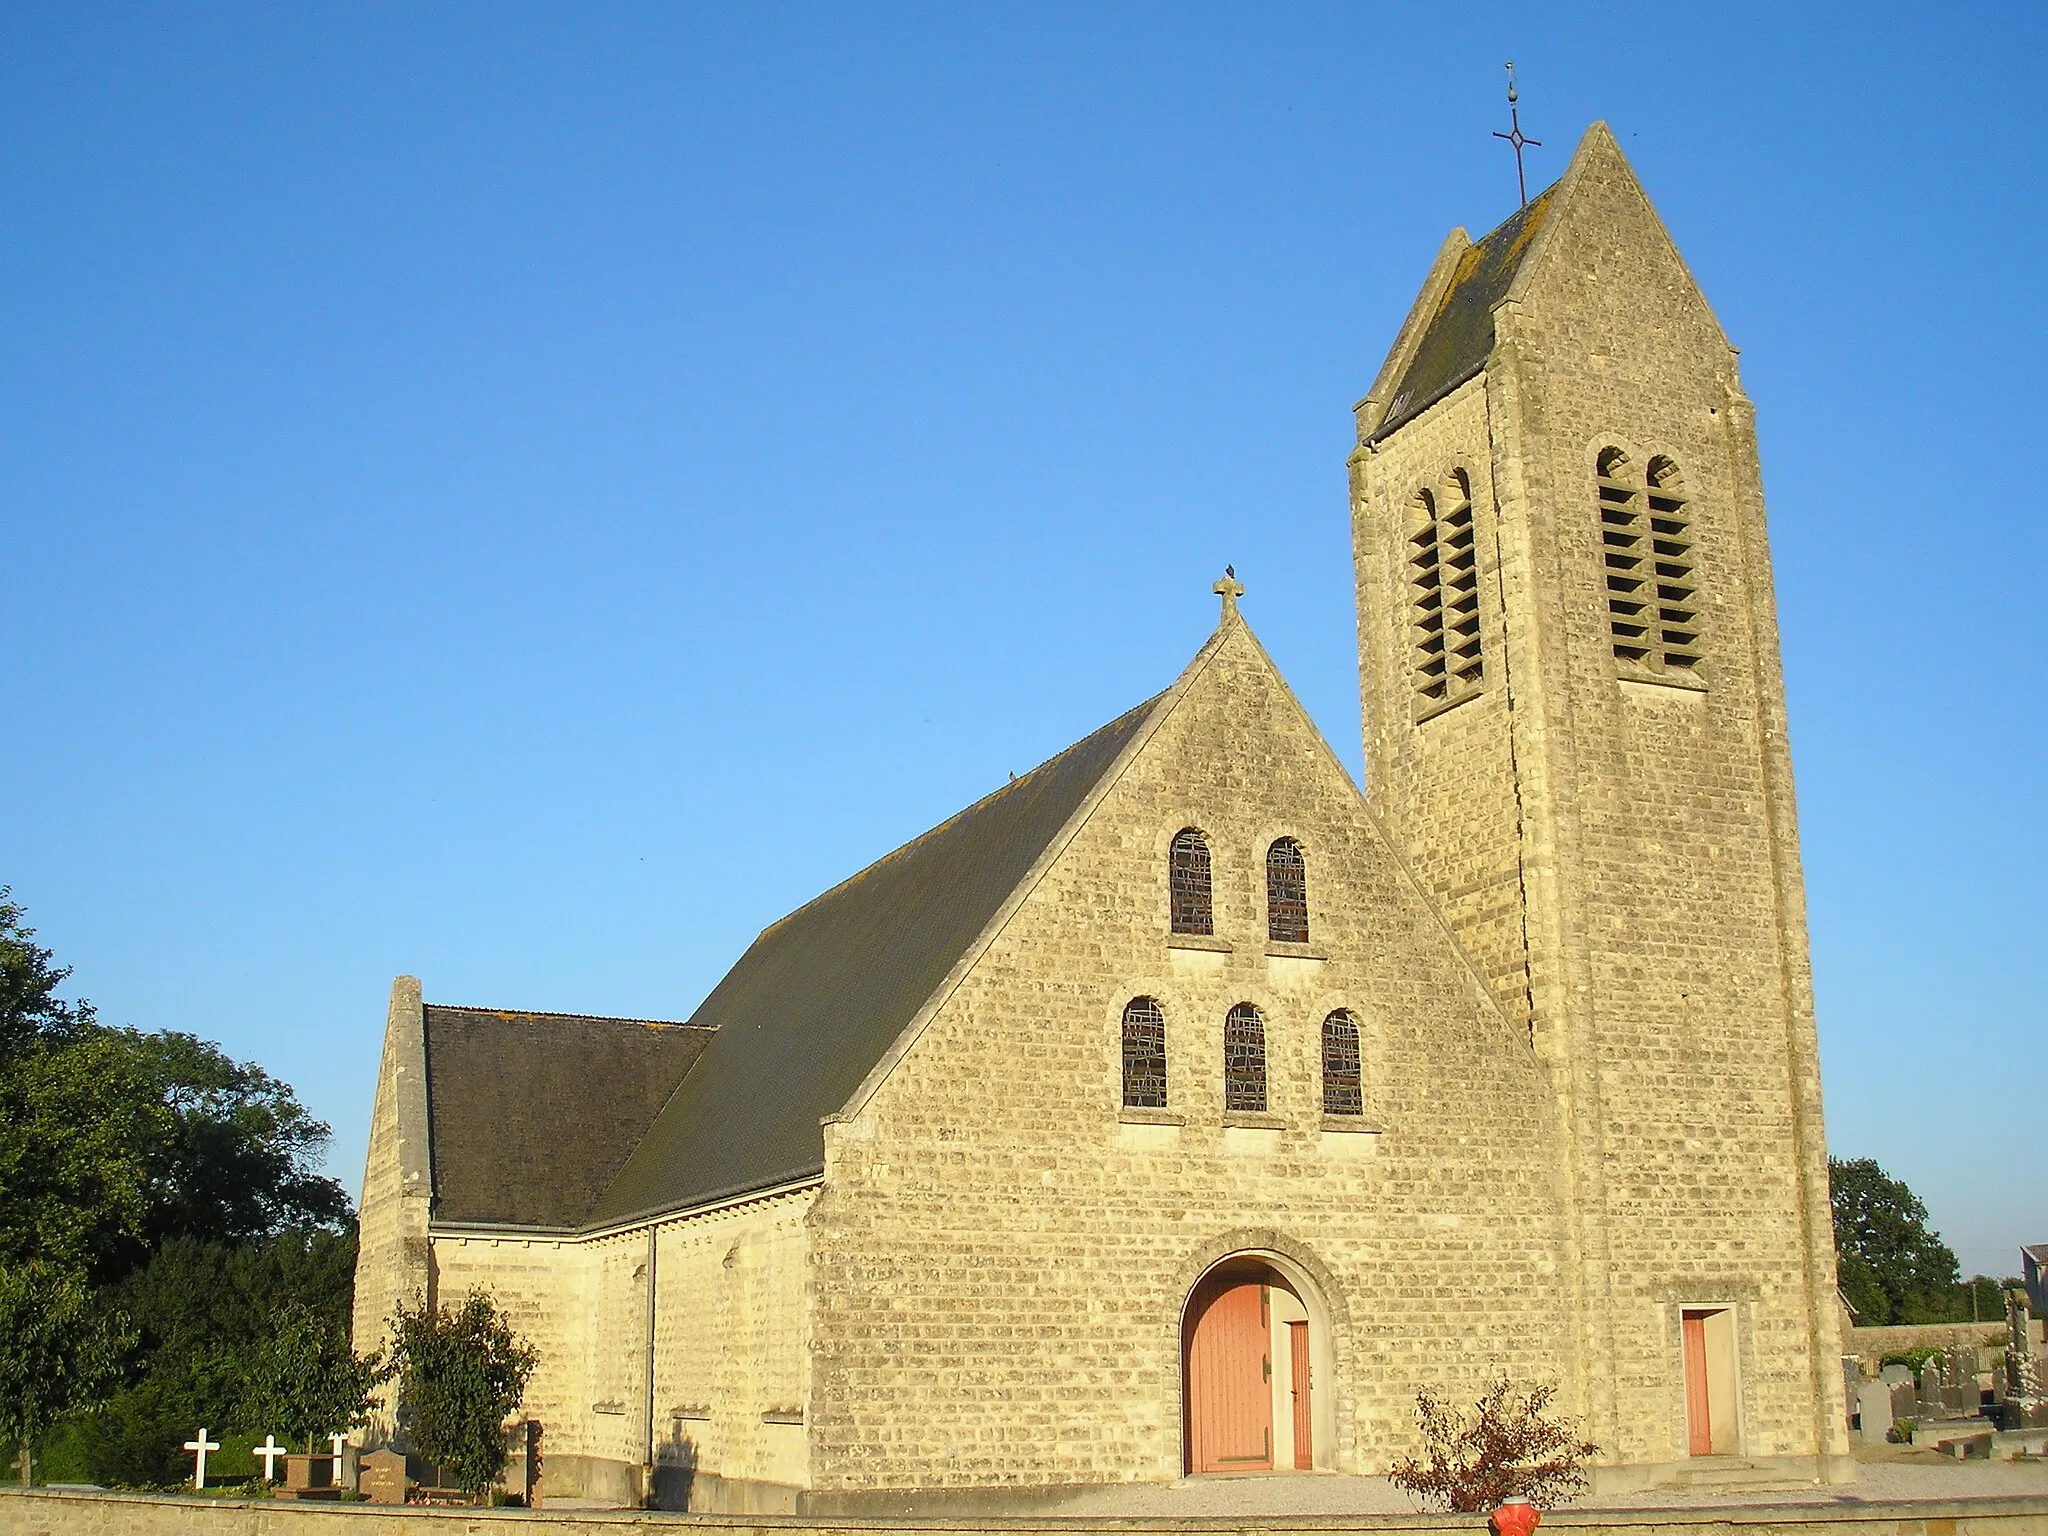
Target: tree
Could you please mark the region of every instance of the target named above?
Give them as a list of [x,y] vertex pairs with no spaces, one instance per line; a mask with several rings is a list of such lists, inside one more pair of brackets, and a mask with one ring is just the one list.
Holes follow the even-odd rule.
[[518,1405],[539,1357],[531,1344],[516,1335],[487,1292],[472,1292],[458,1309],[430,1306],[423,1297],[414,1308],[401,1304],[391,1319],[393,1365],[400,1379],[399,1418],[418,1451],[475,1500],[483,1501],[506,1463],[505,1422]]
[[1829,1168],[1839,1284],[1862,1325],[1914,1324],[1968,1320],[1969,1297],[1961,1288],[1956,1256],[1927,1226],[1927,1208],[1903,1181],[1892,1178],[1872,1159],[1830,1159]]
[[23,923],[23,909],[11,899],[11,887],[0,887],[0,1062],[9,1059],[23,1047],[40,1039],[69,1036],[94,1022],[89,1003],[68,1003],[56,997],[56,989],[70,976],[70,969],[56,966],[51,951],[33,943],[34,930]]
[[60,1416],[100,1406],[119,1379],[123,1357],[134,1341],[120,1315],[98,1312],[82,1276],[43,1261],[0,1268],[0,1435],[17,1442],[22,1484],[32,1483],[35,1445]]
[[271,1333],[257,1345],[245,1369],[246,1386],[242,1414],[249,1428],[284,1429],[288,1438],[302,1441],[310,1454],[316,1437],[345,1432],[363,1422],[378,1388],[390,1376],[379,1355],[357,1356],[349,1346],[346,1333],[304,1307],[293,1307],[278,1319]]
[[350,1202],[338,1184],[314,1171],[331,1133],[298,1102],[290,1087],[188,1034],[117,1029],[99,1024],[89,1004],[58,999],[55,991],[68,975],[22,922],[22,909],[0,888],[0,1263],[48,1261],[110,1283],[138,1266],[166,1240],[184,1234],[231,1243],[255,1241],[294,1228],[339,1229],[351,1218]]
[[1517,1495],[1541,1506],[1573,1498],[1588,1486],[1582,1463],[1599,1452],[1598,1444],[1578,1439],[1574,1426],[1547,1418],[1555,1387],[1517,1388],[1501,1373],[1477,1401],[1469,1419],[1426,1390],[1418,1393],[1415,1413],[1423,1436],[1426,1459],[1404,1458],[1389,1469],[1389,1480],[1426,1504],[1435,1503],[1455,1512],[1489,1511]]

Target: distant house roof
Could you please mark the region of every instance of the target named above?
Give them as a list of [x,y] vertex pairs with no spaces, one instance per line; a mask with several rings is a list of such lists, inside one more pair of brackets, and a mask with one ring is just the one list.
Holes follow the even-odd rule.
[[1548,189],[1464,252],[1431,320],[1392,393],[1387,412],[1370,434],[1378,442],[1482,371],[1495,343],[1493,309],[1506,297],[1530,245],[1554,199],[1556,188]]
[[710,1040],[711,1030],[667,1022],[428,1005],[423,1008],[427,1076],[428,1132],[437,1222],[565,1230],[578,1228]]
[[1156,699],[1141,705],[766,929],[702,1004],[689,1023],[709,1031],[709,1044],[591,1212],[588,1225],[600,1226],[697,1205],[819,1173],[823,1166],[822,1118],[841,1109],[948,975],[1146,721]]

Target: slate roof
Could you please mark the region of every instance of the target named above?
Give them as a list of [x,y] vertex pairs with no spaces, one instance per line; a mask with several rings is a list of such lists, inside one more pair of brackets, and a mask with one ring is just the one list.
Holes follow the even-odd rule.
[[822,1117],[841,1110],[1144,724],[1156,698],[1126,714],[766,929],[702,1004],[690,1022],[711,1031],[709,1045],[590,1215],[588,1226],[602,1226],[782,1184],[823,1170]]
[[1437,309],[1392,394],[1388,412],[1372,430],[1372,441],[1379,441],[1479,373],[1493,350],[1495,336],[1492,312],[1509,291],[1529,247],[1553,201],[1557,188],[1551,187],[1465,251]]
[[710,1040],[710,1030],[665,1022],[429,1005],[423,1008],[427,1078],[428,1128],[436,1221],[569,1230],[578,1228]]

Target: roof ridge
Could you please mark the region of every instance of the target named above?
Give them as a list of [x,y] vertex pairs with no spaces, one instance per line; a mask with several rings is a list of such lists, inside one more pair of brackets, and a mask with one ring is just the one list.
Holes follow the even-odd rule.
[[715,1026],[700,1025],[688,1020],[669,1020],[623,1016],[597,1015],[540,1009],[513,1009],[476,1005],[422,1002],[422,1008],[466,1013],[495,1015],[501,1018],[541,1018],[606,1023],[626,1023],[655,1028],[710,1028]]

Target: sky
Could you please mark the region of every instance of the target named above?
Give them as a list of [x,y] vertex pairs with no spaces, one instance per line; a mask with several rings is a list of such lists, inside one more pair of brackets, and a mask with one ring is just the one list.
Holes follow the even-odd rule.
[[2048,1240],[2042,991],[2048,622],[2025,593],[2048,554],[2032,473],[2044,411],[2044,306],[2030,288],[2048,240],[2038,74],[2048,23],[2041,6],[1035,6],[9,5],[0,6],[0,878],[109,1022],[193,1031],[285,1078],[334,1130],[330,1171],[357,1189],[390,979],[416,973],[432,1002],[684,1019],[763,925],[1169,683],[1215,623],[1210,583],[1233,562],[1248,618],[1355,776],[1362,765],[1344,473],[1351,417],[1447,230],[1485,230],[1515,209],[1502,62],[1517,62],[1532,189],[1556,178],[1588,123],[1608,120],[1735,343],[1759,417],[1787,677],[1832,1152],[1874,1158],[1920,1193],[1968,1272],[2013,1273],[2019,1242]]

